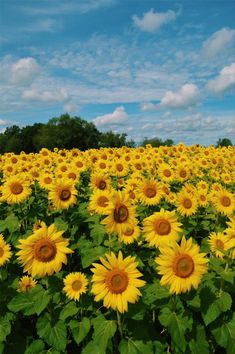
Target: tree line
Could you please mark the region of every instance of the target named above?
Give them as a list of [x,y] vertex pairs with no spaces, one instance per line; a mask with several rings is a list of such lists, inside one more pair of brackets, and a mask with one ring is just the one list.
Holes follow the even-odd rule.
[[[55,117],[49,120],[46,124],[42,123],[37,123],[20,128],[19,126],[15,125],[6,128],[4,132],[0,134],[0,154],[8,152],[13,152],[17,154],[23,151],[27,153],[33,152],[34,153],[38,152],[43,147],[51,150],[56,147],[62,149],[68,149],[77,148],[83,151],[92,148],[96,149],[102,147],[123,147],[121,146],[134,147],[137,145],[133,140],[127,140],[127,133],[118,134],[111,131],[104,132],[100,132],[94,124],[79,117],[72,117],[68,114],[64,114],[59,117]],[[165,146],[170,146],[174,145],[173,139],[166,139],[165,141],[157,137],[150,139],[146,138],[138,145],[143,146],[150,144],[154,147]],[[231,141],[226,138],[221,139],[217,142],[217,146],[227,146],[232,145]]]

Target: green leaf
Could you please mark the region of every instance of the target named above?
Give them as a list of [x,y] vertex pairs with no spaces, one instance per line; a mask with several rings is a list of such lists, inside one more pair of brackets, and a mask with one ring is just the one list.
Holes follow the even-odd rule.
[[232,319],[228,322],[223,322],[220,320],[217,321],[217,326],[213,329],[211,331],[216,340],[216,341],[221,347],[226,348],[227,352],[227,354],[232,354],[234,353],[235,343],[235,315],[234,313]]
[[91,241],[87,240],[81,238],[78,243],[79,251],[81,255],[81,259],[83,268],[86,268],[91,265],[94,261],[98,260],[100,256],[104,255],[107,250],[108,249],[101,246],[94,247],[94,245]]
[[13,214],[11,214],[5,219],[5,223],[6,227],[9,231],[11,233],[19,229],[20,227],[20,222],[18,218]]
[[152,343],[148,343],[146,344],[139,340],[137,341],[130,339],[127,340],[123,339],[120,343],[118,348],[120,353],[121,354],[151,354],[155,353],[153,352]]
[[31,315],[36,313],[38,315],[45,309],[49,302],[51,297],[48,291],[44,289],[41,285],[37,285],[36,287],[25,293],[20,293],[15,296],[10,302],[7,307],[13,312],[17,312],[21,311],[26,315]]
[[58,217],[54,219],[54,222],[56,227],[58,231],[66,231],[68,228],[68,223],[63,220],[62,218]]
[[43,351],[45,347],[45,345],[43,341],[39,339],[38,339],[34,341],[33,341],[26,350],[24,354],[41,354]]
[[187,329],[191,329],[192,327],[192,319],[188,317],[181,314],[177,314],[173,312],[168,308],[163,308],[158,318],[160,322],[163,326],[167,327],[173,341],[176,347],[178,347],[180,350],[185,351],[186,347],[185,333]]
[[102,242],[104,238],[106,232],[104,226],[98,223],[97,225],[97,222],[91,230],[90,234],[93,239],[95,245],[100,245]]
[[0,354],[4,354],[4,348],[5,346],[3,342],[0,342]]
[[78,309],[74,301],[72,301],[68,303],[62,310],[59,317],[61,320],[65,321],[68,317],[76,315],[78,311]]
[[60,351],[64,351],[66,347],[67,343],[67,334],[65,324],[60,319],[57,323],[52,323],[50,316],[48,313],[46,313],[38,319],[36,326],[37,328],[37,332],[40,338],[44,339],[47,343],[49,345],[53,347],[53,349]]
[[143,293],[142,300],[145,304],[150,305],[154,303],[155,301],[167,298],[169,297],[169,292],[167,288],[160,285],[160,281],[159,280],[155,280],[153,284],[148,285],[147,284],[143,290]]
[[190,353],[193,354],[208,354],[209,352],[209,347],[208,342],[206,338],[206,335],[204,327],[201,325],[197,325],[196,329],[195,338],[191,339],[189,343]]
[[89,318],[84,317],[81,322],[79,322],[75,320],[71,320],[69,324],[71,330],[75,341],[78,344],[83,341],[83,340],[86,336],[90,330],[91,325],[90,322]]
[[200,294],[201,300],[201,313],[205,324],[208,325],[219,317],[221,313],[230,310],[232,303],[232,299],[229,293],[224,292],[217,294],[217,296],[210,291],[208,287],[204,287],[201,292]]
[[81,354],[106,354],[106,351],[104,349],[98,348],[96,343],[93,341],[92,341],[88,343],[86,347],[82,350]]
[[5,341],[6,337],[11,333],[11,325],[10,321],[5,318],[0,318],[0,342],[3,341]]
[[235,275],[235,272],[231,270],[225,271],[224,269],[220,274],[221,277],[226,281],[232,284],[233,284]]
[[94,330],[93,339],[100,349],[104,350],[107,348],[109,340],[113,337],[115,333],[117,328],[116,321],[112,320],[106,320],[104,316],[100,315],[92,320],[92,323],[94,327]]

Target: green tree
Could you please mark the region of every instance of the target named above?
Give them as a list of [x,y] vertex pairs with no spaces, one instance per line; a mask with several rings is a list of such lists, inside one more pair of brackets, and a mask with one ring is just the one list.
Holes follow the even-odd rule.
[[233,145],[230,139],[226,138],[219,138],[219,139],[216,144],[216,147],[222,146],[221,147],[233,146]]

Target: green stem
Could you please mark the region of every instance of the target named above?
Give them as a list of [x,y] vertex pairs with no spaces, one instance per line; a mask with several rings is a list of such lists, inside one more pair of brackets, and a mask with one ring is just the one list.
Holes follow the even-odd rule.
[[118,310],[116,311],[117,315],[117,322],[119,330],[119,332],[122,340],[123,338],[123,334],[121,321],[121,317],[119,311]]

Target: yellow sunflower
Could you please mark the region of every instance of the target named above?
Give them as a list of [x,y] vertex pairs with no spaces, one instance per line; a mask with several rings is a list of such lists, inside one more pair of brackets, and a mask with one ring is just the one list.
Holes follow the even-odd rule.
[[[227,223],[228,227],[224,231],[228,237],[231,242],[235,243],[235,222],[235,217],[231,217]],[[234,246],[232,246],[233,250],[232,248],[232,259],[235,259],[235,245],[234,243]]]
[[229,216],[232,214],[235,208],[235,199],[233,194],[227,190],[225,189],[219,190],[221,191],[216,192],[212,198],[212,201],[217,211],[226,215]]
[[63,281],[65,286],[64,287],[63,289],[69,299],[79,301],[81,294],[86,292],[87,288],[88,281],[83,273],[79,272],[73,272],[69,274],[68,274]]
[[163,276],[162,277],[159,284],[164,285],[171,285],[169,290],[170,294],[174,293],[178,294],[183,293],[189,291],[192,287],[197,289],[203,275],[207,270],[207,265],[208,259],[205,258],[206,254],[204,253],[200,253],[200,249],[198,245],[192,243],[192,238],[187,240],[183,237],[179,246],[176,242],[168,246],[164,246],[163,248],[160,248],[160,255],[156,258],[157,268],[158,273]]
[[62,263],[67,264],[67,254],[73,253],[73,251],[67,247],[70,242],[62,237],[63,231],[58,231],[53,223],[48,228],[44,225],[27,238],[25,239],[20,239],[18,247],[21,250],[17,252],[18,259],[21,264],[24,268],[24,272],[27,272],[33,276],[43,277],[48,274],[51,275],[55,272],[59,272],[62,267]]
[[2,200],[6,201],[9,204],[19,203],[24,202],[31,193],[31,190],[29,186],[29,182],[27,181],[23,175],[15,175],[15,176],[8,177],[6,182],[2,185]]
[[167,163],[162,163],[158,169],[158,171],[157,172],[162,181],[169,182],[173,181],[175,177],[174,172],[170,165],[166,164]]
[[73,180],[69,179],[65,179],[61,178],[63,179],[56,180],[51,186],[48,196],[49,201],[51,201],[53,205],[56,210],[63,209],[67,209],[72,205],[76,203],[76,197],[78,193],[74,185],[74,184]]
[[178,212],[182,215],[189,216],[195,213],[197,209],[197,205],[198,206],[196,198],[192,196],[192,193],[188,193],[184,191],[182,191],[178,193],[177,196],[176,204]]
[[154,246],[157,247],[165,245],[178,240],[181,232],[182,231],[180,222],[178,222],[177,217],[175,211],[167,211],[161,208],[160,212],[156,212],[152,215],[148,217],[143,220],[143,231],[145,239],[149,242],[150,246]]
[[102,257],[100,259],[102,265],[97,263],[93,263],[93,267],[91,270],[94,274],[92,278],[93,285],[91,291],[95,296],[95,301],[99,301],[103,299],[103,303],[105,307],[117,310],[122,313],[128,311],[128,303],[136,303],[141,293],[138,288],[145,286],[145,281],[137,279],[143,275],[137,269],[138,262],[135,261],[135,257],[128,256],[124,259],[121,251],[120,250],[117,258],[114,253],[104,255],[106,259]]
[[101,221],[106,227],[107,231],[111,233],[116,232],[120,234],[123,230],[125,230],[127,226],[132,225],[136,223],[135,212],[135,207],[130,203],[129,199],[129,195],[120,191],[116,191],[113,195],[112,199],[106,209],[106,218]]
[[37,283],[38,282],[31,277],[29,276],[23,276],[19,281],[19,285],[17,291],[20,292],[27,292],[31,289],[35,287]]
[[228,236],[228,235],[222,232],[212,232],[209,236],[208,242],[210,246],[211,251],[214,253],[217,258],[223,258],[224,256],[224,252],[225,252],[233,247],[235,247],[235,241],[233,245],[231,241],[231,240]]
[[90,184],[92,188],[96,188],[101,190],[105,190],[110,189],[111,185],[111,181],[109,177],[110,176],[108,176],[104,174],[97,174],[95,173],[91,175],[91,179]]
[[107,213],[106,210],[112,198],[113,193],[112,192],[107,190],[103,190],[95,189],[93,194],[92,194],[90,198],[89,207],[88,207],[90,212],[94,212],[99,214],[104,215]]
[[160,184],[156,181],[153,179],[148,180],[144,179],[139,185],[137,191],[137,196],[141,203],[145,204],[146,205],[155,205],[159,203],[162,196],[163,196],[163,192]]
[[122,232],[118,233],[119,239],[122,242],[126,244],[128,244],[132,243],[136,240],[137,240],[140,234],[140,228],[135,224],[133,225],[128,225],[124,230],[123,228]]
[[11,249],[10,245],[5,242],[2,234],[0,234],[0,267],[4,265],[7,261],[8,262],[11,257],[12,253],[10,250]]

